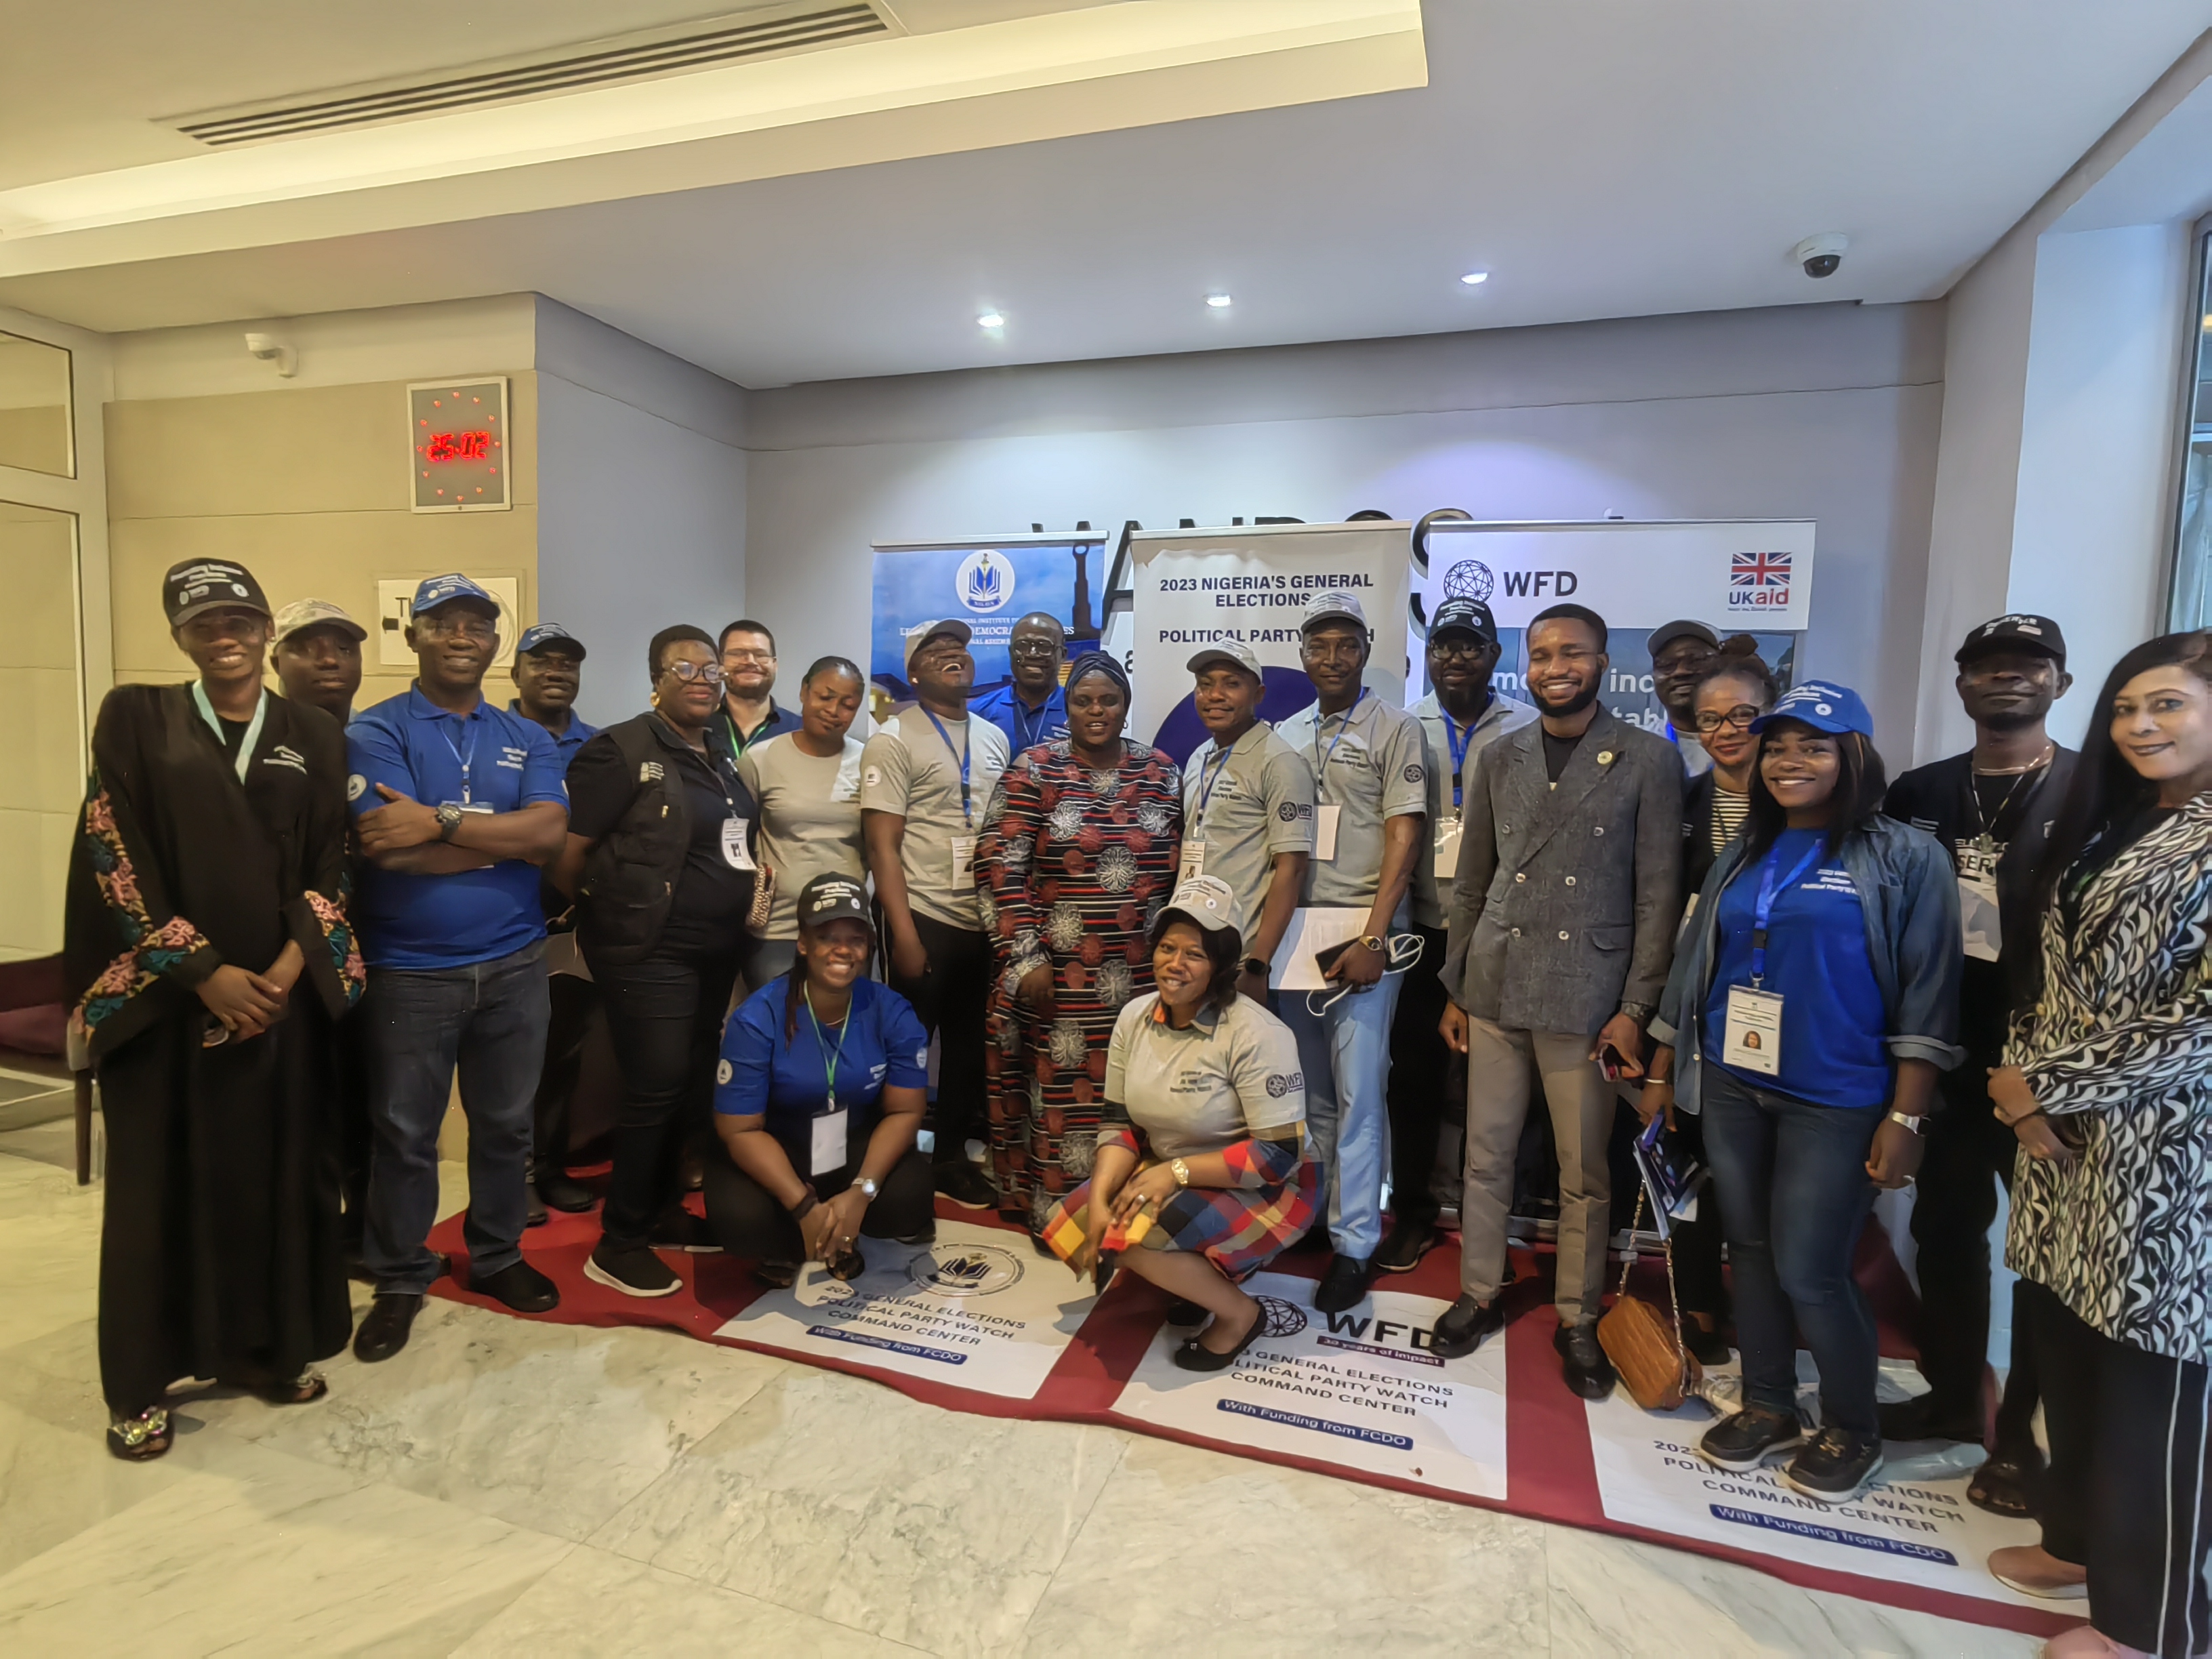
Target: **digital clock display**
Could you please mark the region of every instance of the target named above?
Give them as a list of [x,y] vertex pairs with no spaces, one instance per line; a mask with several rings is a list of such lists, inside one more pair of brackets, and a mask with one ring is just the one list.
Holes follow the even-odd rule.
[[507,465],[507,380],[500,378],[477,381],[422,383],[408,387],[412,506],[416,512],[501,510],[510,507]]

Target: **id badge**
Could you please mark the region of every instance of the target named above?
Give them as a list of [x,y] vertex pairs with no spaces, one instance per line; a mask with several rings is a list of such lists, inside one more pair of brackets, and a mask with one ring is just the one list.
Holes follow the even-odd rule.
[[1315,808],[1315,849],[1313,856],[1318,861],[1333,862],[1335,856],[1341,807],[1335,803],[1320,803]]
[[1455,876],[1463,825],[1458,817],[1439,817],[1435,828],[1432,874],[1437,880],[1451,880]]
[[1186,840],[1182,845],[1177,879],[1179,884],[1203,874],[1207,849],[1206,842]]
[[844,1169],[848,1161],[848,1127],[850,1110],[843,1109],[815,1115],[811,1121],[811,1175],[818,1176]]
[[1777,1076],[1779,1067],[1783,997],[1744,985],[1729,988],[1721,1061],[1730,1067],[1765,1076]]
[[748,819],[741,817],[729,817],[721,823],[721,851],[726,861],[732,869],[751,872],[757,867],[747,845]]
[[971,890],[975,885],[974,863],[978,838],[973,836],[955,836],[951,838],[951,886],[956,890]]
[[1993,963],[1999,959],[2002,947],[2001,909],[1994,878],[1987,873],[1962,873],[1958,876],[1964,952],[1968,957]]

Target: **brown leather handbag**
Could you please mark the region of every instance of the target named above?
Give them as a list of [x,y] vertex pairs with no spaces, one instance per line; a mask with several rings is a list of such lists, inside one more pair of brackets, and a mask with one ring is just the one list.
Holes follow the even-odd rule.
[[[1682,1341],[1679,1304],[1675,1291],[1670,1237],[1664,1244],[1673,1318],[1671,1331],[1666,1316],[1648,1302],[1628,1292],[1628,1277],[1636,1258],[1632,1247],[1624,1264],[1616,1303],[1600,1317],[1596,1332],[1600,1345],[1638,1406],[1648,1411],[1666,1412],[1680,1407],[1692,1387],[1702,1379],[1702,1368]],[[1640,1190],[1631,1238],[1640,1227],[1646,1195]]]

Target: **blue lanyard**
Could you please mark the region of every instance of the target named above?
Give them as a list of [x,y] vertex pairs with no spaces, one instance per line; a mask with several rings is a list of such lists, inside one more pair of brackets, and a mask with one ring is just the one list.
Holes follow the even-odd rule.
[[1779,892],[1795,884],[1802,875],[1819,859],[1824,850],[1825,836],[1817,836],[1814,843],[1787,875],[1778,881],[1779,845],[1771,850],[1763,864],[1761,881],[1754,906],[1751,976],[1755,988],[1764,978],[1769,920]]
[[851,1029],[852,1010],[849,1003],[845,1018],[838,1024],[838,1037],[834,1053],[823,1041],[821,1024],[811,1006],[811,988],[803,988],[802,992],[817,1043],[825,1070],[825,1111],[834,1111],[837,1107],[835,1084],[838,1065],[842,1060],[846,1036]]
[[1235,744],[1222,748],[1217,744],[1214,757],[1201,765],[1200,781],[1197,827],[1202,836],[1210,799],[1223,771],[1234,751]]
[[1315,771],[1316,787],[1324,796],[1328,793],[1326,767],[1357,714],[1368,690],[1363,685],[1352,705],[1340,716],[1338,732],[1330,743],[1325,757],[1320,749],[1320,732],[1325,719],[1317,715],[1314,735]]
[[1439,705],[1439,714],[1446,726],[1452,762],[1452,797],[1455,809],[1462,807],[1462,777],[1465,758],[1476,723],[1471,723],[1463,732]]
[[970,755],[972,748],[972,727],[963,734],[963,744],[955,750],[946,727],[934,713],[924,707],[922,710],[935,728],[949,753],[956,753],[960,764],[961,783],[961,799],[965,823],[972,828],[970,783]]
[[461,721],[469,731],[469,742],[465,751],[453,737],[451,715],[440,720],[449,745],[461,768],[461,801],[465,805],[471,803],[471,783],[473,757],[479,735],[471,719]]
[[1049,695],[1045,705],[1036,711],[1032,719],[1025,720],[1024,705],[1017,692],[1011,699],[1018,738],[1021,747],[1025,750],[1041,742],[1048,723],[1051,711]]
[[[260,737],[269,701],[269,693],[264,689],[233,764],[239,781],[243,785],[247,777],[252,755]],[[198,713],[221,744],[228,744],[224,730],[208,696],[204,682],[195,681],[192,686],[192,696]]]

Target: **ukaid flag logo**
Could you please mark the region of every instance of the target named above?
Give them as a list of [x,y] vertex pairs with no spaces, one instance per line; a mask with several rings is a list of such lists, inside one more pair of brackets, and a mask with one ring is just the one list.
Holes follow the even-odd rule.
[[1790,551],[1737,551],[1732,554],[1728,604],[1731,610],[1781,607],[1789,605],[1793,556]]

